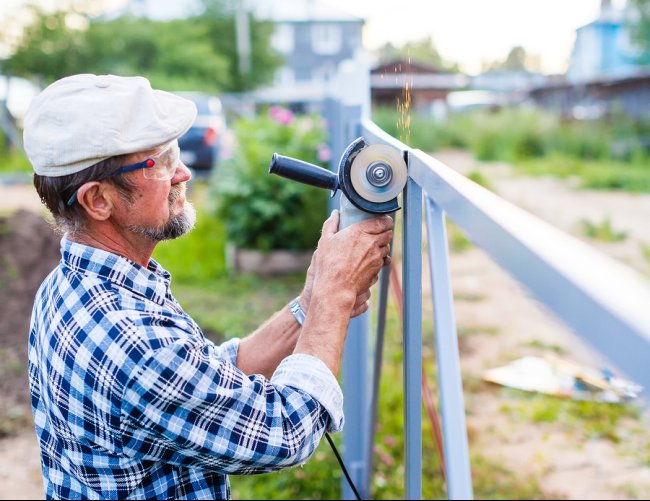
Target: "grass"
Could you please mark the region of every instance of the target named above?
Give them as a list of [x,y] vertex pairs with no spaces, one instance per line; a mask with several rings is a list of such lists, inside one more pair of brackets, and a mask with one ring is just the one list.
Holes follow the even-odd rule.
[[623,241],[627,238],[627,233],[625,232],[614,230],[609,218],[605,218],[599,223],[594,223],[588,220],[584,219],[581,221],[582,231],[588,237],[599,241],[612,243]]
[[550,430],[561,431],[580,436],[584,440],[598,438],[603,438],[615,443],[620,442],[625,429],[621,424],[627,419],[639,420],[640,414],[639,409],[630,404],[613,404],[600,402],[572,400],[511,389],[504,389],[503,393],[506,397],[506,403],[501,408],[502,412],[517,421],[526,421],[548,426]]
[[[0,147],[0,174],[6,173],[10,174],[17,173],[31,173],[32,171],[31,165],[23,153],[15,148],[8,151],[3,147]],[[0,141],[3,140],[1,132],[0,134]]]
[[[650,153],[642,144],[642,138],[649,133],[650,120],[635,122],[624,116],[615,116],[605,121],[562,121],[556,116],[532,108],[520,107],[516,109],[504,109],[497,112],[477,112],[451,115],[445,123],[438,122],[427,116],[415,113],[411,117],[411,133],[407,144],[430,153],[442,148],[460,148],[470,150],[479,161],[503,161],[511,163],[518,171],[530,175],[551,175],[562,178],[575,177],[579,179],[583,188],[635,192],[650,192],[650,169],[648,159]],[[381,127],[395,137],[399,137],[400,115],[394,110],[381,108],[373,110],[372,118]],[[474,173],[470,173],[469,177],[490,189],[488,181]]]
[[650,171],[647,161],[627,162],[609,159],[599,160],[593,160],[574,158],[563,154],[555,153],[542,158],[524,159],[512,164],[520,172],[531,176],[550,175],[563,179],[572,178],[580,179],[580,187],[586,189],[609,190],[642,193],[650,192]]

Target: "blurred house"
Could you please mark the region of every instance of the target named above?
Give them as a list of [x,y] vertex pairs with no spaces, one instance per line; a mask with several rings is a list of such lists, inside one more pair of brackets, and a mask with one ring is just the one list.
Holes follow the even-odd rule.
[[386,106],[394,108],[398,103],[403,104],[409,99],[410,108],[418,112],[440,114],[446,106],[447,97],[450,93],[466,87],[468,82],[466,76],[458,73],[445,72],[433,67],[404,60],[398,60],[372,68],[370,78],[372,106]]
[[529,94],[533,101],[539,106],[559,113],[566,118],[572,118],[581,120],[601,118],[615,112],[622,113],[628,116],[640,119],[647,119],[650,115],[650,71],[646,71],[626,77],[599,78],[579,83],[572,83],[568,81],[555,82],[542,87],[532,89]]
[[351,104],[356,104],[369,111],[368,79],[369,69],[369,58],[363,48],[362,37],[363,19],[322,4],[315,0],[256,0],[250,3],[257,18],[272,20],[276,24],[276,29],[271,41],[272,47],[284,57],[285,64],[277,71],[273,84],[254,93],[257,102],[285,103],[299,109],[312,108],[327,97],[335,97]]
[[567,74],[567,78],[570,82],[579,83],[605,78],[617,78],[629,76],[635,73],[639,70],[638,58],[640,54],[639,48],[634,46],[627,24],[628,18],[634,15],[633,6],[629,5],[624,9],[617,8],[612,5],[611,0],[601,0],[601,8],[599,17],[592,22],[577,29],[575,42]]
[[639,61],[640,51],[631,41],[626,19],[634,15],[633,7],[629,2],[625,9],[616,9],[609,0],[601,0],[601,13],[596,20],[578,29],[569,67],[565,78],[550,79],[545,85],[541,85],[530,90],[529,96],[539,106],[559,113],[566,118],[583,119],[597,119],[616,112],[635,118],[646,119],[650,116],[650,68],[642,66]]
[[[274,22],[276,26],[271,42],[272,46],[284,59],[284,64],[276,73],[273,83],[252,93],[249,97],[257,103],[275,103],[284,104],[298,111],[317,109],[326,97],[335,97],[346,103],[359,105],[365,113],[369,113],[370,102],[369,89],[370,58],[363,49],[362,38],[363,19],[343,12],[314,0],[242,0],[246,10],[257,18]],[[157,19],[170,19],[201,13],[200,0],[129,0],[127,4],[118,14],[129,14]],[[229,5],[234,9],[240,4],[234,0],[230,0]]]
[[525,69],[496,69],[483,72],[470,78],[470,87],[475,90],[481,90],[507,94],[512,93],[518,93],[545,84],[548,77],[540,73],[532,72]]

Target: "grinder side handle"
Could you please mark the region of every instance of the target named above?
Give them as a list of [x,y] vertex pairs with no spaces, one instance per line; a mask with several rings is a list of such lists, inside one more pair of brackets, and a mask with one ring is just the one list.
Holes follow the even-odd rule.
[[339,183],[337,174],[316,165],[293,158],[274,153],[269,168],[270,173],[296,181],[321,188],[331,189],[334,193],[338,188]]

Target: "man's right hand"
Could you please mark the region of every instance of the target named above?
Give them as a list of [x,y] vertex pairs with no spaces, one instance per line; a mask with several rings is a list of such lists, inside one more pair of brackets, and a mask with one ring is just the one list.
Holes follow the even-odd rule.
[[350,317],[361,313],[367,309],[365,296],[369,297],[369,289],[376,281],[382,265],[390,263],[389,253],[393,232],[394,222],[388,215],[362,221],[338,232],[339,216],[338,212],[334,211],[324,224],[318,246],[313,256],[305,291],[309,297],[309,310],[294,352],[308,354],[318,357],[329,367],[333,374],[338,375],[345,337]]
[[320,240],[312,262],[314,270],[313,290],[349,299],[351,309],[358,306],[355,302],[357,298],[364,295],[377,280],[378,273],[384,265],[390,264],[390,244],[392,240],[394,223],[390,216],[381,216],[356,223],[338,232],[339,212],[335,211],[324,223]]

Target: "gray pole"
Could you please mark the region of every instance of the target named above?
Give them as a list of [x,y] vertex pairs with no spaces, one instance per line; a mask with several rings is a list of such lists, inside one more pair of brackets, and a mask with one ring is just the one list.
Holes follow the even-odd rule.
[[245,76],[249,74],[251,69],[251,52],[250,29],[249,17],[243,0],[239,0],[237,3],[235,22],[236,20],[236,42],[239,61],[239,71],[240,75]]

